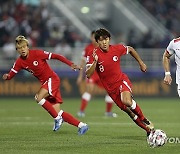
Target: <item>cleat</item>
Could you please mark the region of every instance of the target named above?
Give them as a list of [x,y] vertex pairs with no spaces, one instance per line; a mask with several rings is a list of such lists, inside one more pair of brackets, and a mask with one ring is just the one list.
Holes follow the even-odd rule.
[[78,135],[82,135],[86,133],[87,132],[89,128],[88,129],[88,125],[86,125],[82,126],[80,129],[79,127],[78,134]]
[[112,117],[116,118],[117,116],[117,114],[115,113],[110,112],[106,112],[105,115],[107,117]]
[[55,131],[59,130],[63,122],[63,118],[61,116],[59,119],[55,119],[54,123],[55,122],[54,124],[53,131]]
[[85,113],[81,111],[80,111],[77,113],[78,117],[85,117]]
[[151,129],[149,130],[154,130],[154,126],[152,122],[145,118],[146,119],[142,120],[143,124],[145,124],[147,128]]
[[153,129],[148,132],[147,133],[147,138],[148,138],[150,134],[154,134],[155,130]]

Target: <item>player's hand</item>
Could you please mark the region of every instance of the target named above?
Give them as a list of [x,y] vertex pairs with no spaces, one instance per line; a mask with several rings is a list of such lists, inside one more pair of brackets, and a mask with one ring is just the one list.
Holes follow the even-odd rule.
[[95,48],[92,55],[95,61],[97,62],[98,61],[98,57],[96,53],[97,48],[96,50]]
[[71,66],[71,69],[75,71],[78,69],[79,70],[81,70],[83,68],[73,63]]
[[3,80],[7,80],[8,76],[8,74],[4,74],[2,77]]
[[143,62],[142,62],[138,65],[140,65],[140,68],[142,72],[146,72],[147,71],[147,67],[145,63]]
[[171,75],[165,75],[164,79],[164,83],[168,85],[171,85],[172,81]]

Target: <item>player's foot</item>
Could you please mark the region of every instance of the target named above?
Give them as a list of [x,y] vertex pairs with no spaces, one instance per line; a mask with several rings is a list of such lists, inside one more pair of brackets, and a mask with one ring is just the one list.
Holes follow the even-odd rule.
[[153,129],[148,132],[147,133],[147,137],[149,137],[149,135],[154,133],[156,131]]
[[79,127],[78,134],[78,135],[82,135],[86,133],[88,130],[89,129],[87,124],[85,125],[80,128]]
[[141,121],[146,125],[147,129],[148,127],[150,130],[154,130],[154,126],[152,122],[145,118],[145,119]]
[[54,121],[55,123],[54,124],[53,131],[55,131],[59,130],[59,129],[61,126],[63,122],[63,118],[61,116],[59,119],[55,119]]
[[85,117],[85,113],[81,111],[80,111],[77,113],[78,117]]
[[110,117],[112,117],[116,118],[117,116],[117,114],[112,112],[105,112],[105,116]]

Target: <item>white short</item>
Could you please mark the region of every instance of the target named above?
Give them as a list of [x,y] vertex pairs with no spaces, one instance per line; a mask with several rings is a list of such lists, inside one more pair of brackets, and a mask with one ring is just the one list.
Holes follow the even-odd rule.
[[180,85],[180,69],[177,68],[176,73],[176,84]]
[[178,84],[177,89],[177,91],[180,98],[180,84]]

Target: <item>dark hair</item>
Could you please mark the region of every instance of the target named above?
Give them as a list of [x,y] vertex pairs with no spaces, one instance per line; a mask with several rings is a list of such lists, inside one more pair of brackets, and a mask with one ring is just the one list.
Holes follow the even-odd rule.
[[93,30],[91,31],[91,35],[95,34],[95,32],[97,31]]
[[96,30],[95,34],[95,38],[96,42],[100,39],[100,37],[104,38],[104,39],[108,37],[111,38],[111,35],[108,30],[104,29],[105,28],[101,28],[97,30]]

